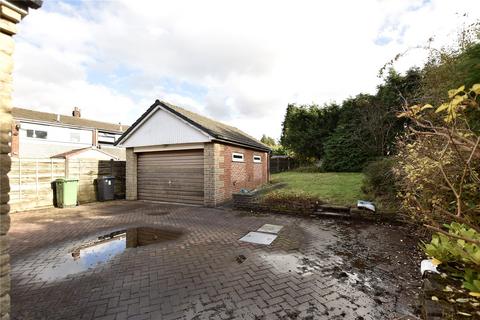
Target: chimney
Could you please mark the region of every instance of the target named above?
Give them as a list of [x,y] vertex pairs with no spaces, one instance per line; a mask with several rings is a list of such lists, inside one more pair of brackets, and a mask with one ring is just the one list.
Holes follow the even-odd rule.
[[74,109],[72,113],[72,116],[79,118],[81,117],[81,111],[78,107],[74,107]]

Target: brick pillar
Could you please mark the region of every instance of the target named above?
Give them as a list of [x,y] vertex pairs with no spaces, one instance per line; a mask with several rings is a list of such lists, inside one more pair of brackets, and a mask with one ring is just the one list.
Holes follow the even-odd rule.
[[17,31],[17,25],[23,17],[27,15],[29,6],[37,8],[41,5],[41,1],[34,3],[29,1],[19,2],[20,8],[9,1],[2,1],[0,4],[0,319],[10,319],[10,267],[9,246],[7,233],[10,227],[9,206],[9,193],[10,189],[8,177],[8,173],[11,167],[10,153],[11,149],[11,139],[12,119],[11,115],[12,99],[11,101],[14,42],[13,36]]
[[133,152],[133,148],[127,148],[126,151],[126,200],[137,200],[137,154]]
[[208,207],[215,207],[223,201],[224,179],[223,181],[224,169],[223,163],[224,161],[224,145],[216,143],[206,143],[204,149],[204,205]]

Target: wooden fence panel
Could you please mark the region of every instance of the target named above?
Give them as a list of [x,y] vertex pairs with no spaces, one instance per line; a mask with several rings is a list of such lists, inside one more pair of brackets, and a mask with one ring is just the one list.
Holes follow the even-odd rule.
[[29,209],[51,206],[53,202],[52,181],[65,176],[65,160],[57,159],[26,159],[12,158],[12,169],[8,174],[10,182],[10,204],[12,212]]
[[125,161],[93,160],[85,160],[69,160],[67,164],[67,170],[70,177],[79,179],[79,188],[78,197],[79,203],[84,203],[96,201],[96,178],[103,176],[111,176],[115,177],[115,182],[114,189],[116,198],[125,198],[125,169],[126,165]]
[[280,157],[272,156],[270,159],[270,172],[273,173],[277,173],[294,169],[298,167],[299,166],[299,162],[292,158],[288,157]]
[[12,158],[12,169],[8,174],[10,181],[10,204],[12,212],[52,206],[54,202],[54,197],[52,183],[58,178],[77,178],[79,181],[78,200],[80,204],[90,202],[96,201],[96,179],[100,176],[115,176],[115,198],[125,198],[125,161],[81,160],[45,159],[30,159]]

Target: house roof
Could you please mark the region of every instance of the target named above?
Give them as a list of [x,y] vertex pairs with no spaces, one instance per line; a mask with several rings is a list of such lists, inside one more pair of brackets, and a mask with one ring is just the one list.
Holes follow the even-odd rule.
[[57,121],[57,114],[53,113],[44,112],[21,108],[14,107],[12,110],[12,115],[14,119],[31,120],[59,124],[71,126],[93,128],[106,131],[113,132],[121,133],[128,129],[128,126],[123,125],[104,122],[71,116],[64,115],[60,115],[60,121]]
[[93,150],[97,152],[99,152],[113,158],[117,159],[119,158],[106,152],[97,148],[91,147],[87,147],[85,148],[75,149],[52,156],[51,158],[62,158],[66,159],[70,157],[75,155],[80,154],[87,151]]
[[160,100],[156,100],[154,104],[138,119],[134,123],[131,127],[126,130],[120,139],[117,140],[116,144],[120,142],[132,132],[142,121],[146,117],[156,108],[160,107],[177,116],[211,136],[215,140],[247,147],[264,151],[270,151],[270,148],[254,138],[235,127],[230,126],[182,108]]
[[10,0],[11,3],[23,9],[32,8],[32,9],[36,9],[40,8],[43,4],[43,0]]

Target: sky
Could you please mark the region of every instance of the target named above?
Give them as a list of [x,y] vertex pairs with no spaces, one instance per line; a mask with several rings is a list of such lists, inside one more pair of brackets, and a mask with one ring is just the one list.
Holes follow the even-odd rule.
[[[337,102],[361,92],[373,94],[380,81],[378,70],[398,53],[426,43],[432,36],[437,47],[454,42],[460,29],[473,20],[480,7],[479,0],[412,0],[258,1],[242,0],[162,1],[121,0],[113,1],[67,1],[45,0],[42,9],[31,11],[20,25],[16,40],[13,101],[14,106],[69,115],[75,106],[81,109],[82,117],[116,123],[131,124],[158,98],[234,126],[258,138],[265,134],[279,139],[286,107],[289,103],[322,105]],[[412,66],[421,66],[426,56],[425,50],[412,50],[394,66],[401,72]]]

